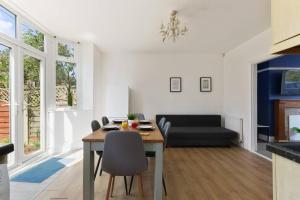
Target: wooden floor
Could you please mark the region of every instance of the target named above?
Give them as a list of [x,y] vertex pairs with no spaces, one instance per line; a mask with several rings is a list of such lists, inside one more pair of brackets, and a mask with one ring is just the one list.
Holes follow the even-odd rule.
[[[175,200],[249,200],[272,200],[272,169],[271,162],[239,148],[235,147],[233,148],[168,148],[165,153],[164,162],[164,168],[168,194],[164,199]],[[59,177],[43,192],[38,196],[37,200],[56,199],[82,200],[82,162],[80,162],[66,170],[64,174]],[[116,200],[147,199],[152,199],[153,191],[153,174],[154,160],[149,161],[149,170],[143,174],[143,181],[145,194],[144,198],[139,197],[135,182],[131,197],[125,196],[124,182],[122,177],[117,177],[115,183],[114,195],[111,199]],[[105,192],[107,187],[108,175],[104,173],[101,177],[97,177],[95,185],[96,190],[95,199],[100,200],[104,199]]]

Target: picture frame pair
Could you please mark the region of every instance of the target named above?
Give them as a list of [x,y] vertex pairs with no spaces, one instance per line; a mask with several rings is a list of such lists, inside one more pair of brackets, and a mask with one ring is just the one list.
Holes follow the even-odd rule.
[[[200,77],[200,92],[212,92],[212,78],[210,77]],[[181,81],[182,83],[182,78],[180,77],[170,77],[170,92],[182,92],[182,86]]]

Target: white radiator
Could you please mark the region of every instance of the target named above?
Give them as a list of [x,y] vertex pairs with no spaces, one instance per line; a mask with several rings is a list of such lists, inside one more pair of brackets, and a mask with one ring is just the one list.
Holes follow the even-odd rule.
[[235,141],[237,145],[244,146],[244,142],[243,127],[243,119],[239,117],[233,116],[225,115],[225,128],[235,131],[239,134],[237,141]]

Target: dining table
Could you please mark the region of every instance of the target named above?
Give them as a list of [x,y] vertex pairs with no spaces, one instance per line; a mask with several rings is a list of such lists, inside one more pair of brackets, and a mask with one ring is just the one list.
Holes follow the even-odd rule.
[[[108,131],[102,130],[104,129],[100,129],[82,138],[83,144],[83,200],[94,200],[94,167],[95,169],[94,161],[95,151],[104,151],[105,138]],[[139,133],[142,137],[145,152],[146,151],[150,151],[155,152],[155,157],[154,180],[154,195],[153,200],[162,200],[162,187],[163,165],[163,145],[164,139],[162,135],[160,130],[154,122],[152,122],[154,129],[145,131],[146,130],[140,130],[137,128],[122,128],[120,125],[120,131],[135,131]]]

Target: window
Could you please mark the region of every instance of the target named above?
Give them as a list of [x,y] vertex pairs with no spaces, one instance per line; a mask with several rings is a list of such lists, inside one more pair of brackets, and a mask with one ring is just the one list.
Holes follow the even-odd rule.
[[71,45],[70,44],[66,44],[58,43],[58,55],[61,56],[68,58],[73,57],[74,59],[74,47]]
[[29,24],[25,23],[24,22],[21,26],[22,38],[23,42],[39,50],[44,52],[44,34],[30,26]]
[[0,33],[2,33],[8,36],[15,38],[16,36],[16,15],[15,15],[8,10],[2,6],[0,4]]
[[56,71],[56,105],[59,107],[71,106],[75,106],[77,104],[77,100],[76,75],[76,68],[77,66],[75,56],[75,45],[63,43],[64,42],[58,42],[57,44],[57,48]]

